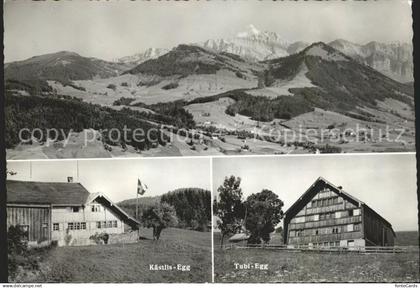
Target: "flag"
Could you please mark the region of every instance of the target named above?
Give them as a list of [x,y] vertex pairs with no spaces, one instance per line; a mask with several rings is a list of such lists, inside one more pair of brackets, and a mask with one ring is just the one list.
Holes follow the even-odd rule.
[[139,195],[143,195],[146,191],[148,189],[147,185],[143,184],[140,180],[141,179],[138,179],[138,183],[137,192]]

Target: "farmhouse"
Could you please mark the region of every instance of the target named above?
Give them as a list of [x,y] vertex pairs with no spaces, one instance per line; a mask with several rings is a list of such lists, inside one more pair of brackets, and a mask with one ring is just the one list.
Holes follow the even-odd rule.
[[129,228],[137,231],[139,223],[104,195],[100,193],[89,193],[80,183],[64,182],[34,182],[6,180],[7,194],[7,227],[19,225],[27,232],[28,244],[34,246],[50,243],[55,240],[58,246],[69,245],[87,245],[93,242],[88,238],[96,233],[104,232],[109,234],[122,233]]
[[284,243],[288,245],[331,246],[349,247],[354,246],[393,246],[395,235],[392,225],[367,205],[354,197],[343,191],[341,187],[337,187],[326,180],[320,177],[312,185],[285,213],[284,224]]

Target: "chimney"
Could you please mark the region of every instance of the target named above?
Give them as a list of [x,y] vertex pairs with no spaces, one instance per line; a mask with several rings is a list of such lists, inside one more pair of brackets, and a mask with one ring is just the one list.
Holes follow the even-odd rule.
[[69,177],[71,176],[67,177],[67,182],[69,183],[73,183],[73,177]]

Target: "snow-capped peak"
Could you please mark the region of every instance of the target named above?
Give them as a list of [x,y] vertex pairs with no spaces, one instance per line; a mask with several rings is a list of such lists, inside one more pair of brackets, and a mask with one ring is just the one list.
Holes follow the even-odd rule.
[[143,62],[148,60],[157,58],[160,56],[169,52],[169,49],[159,48],[149,48],[144,51],[130,56],[126,56],[118,59],[117,58],[115,62],[126,63],[135,62],[133,63],[139,64]]
[[241,38],[245,38],[249,37],[253,35],[258,35],[262,32],[256,28],[253,24],[249,24],[247,28],[247,31],[243,32],[241,32],[237,33],[236,37]]

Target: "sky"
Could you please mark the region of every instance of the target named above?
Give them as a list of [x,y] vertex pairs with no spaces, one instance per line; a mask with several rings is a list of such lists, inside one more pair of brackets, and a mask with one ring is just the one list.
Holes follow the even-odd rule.
[[4,24],[5,62],[21,60],[38,55],[66,50],[76,52],[83,56],[95,57],[107,60],[111,60],[141,52],[148,48],[171,48],[182,43],[194,43],[217,38],[229,38],[247,30],[251,24],[261,31],[274,31],[286,40],[312,42],[321,41],[328,42],[339,38],[363,44],[373,40],[384,42],[411,42],[412,34],[411,5],[408,0],[358,1],[189,1],[86,1],[82,0],[64,1],[54,1],[4,0]]
[[213,192],[217,195],[217,188],[222,184],[225,177],[232,175],[242,178],[241,185],[244,199],[251,194],[260,192],[264,189],[268,189],[276,193],[285,204],[282,211],[286,211],[320,176],[336,186],[342,186],[343,190],[368,205],[391,223],[395,231],[409,231],[418,230],[416,167],[415,154],[377,154],[361,155],[347,154],[339,155],[295,156],[224,158],[215,158],[213,164]]
[[[167,159],[154,158],[150,159],[116,159],[78,160],[19,161],[7,161],[7,170],[18,173],[13,176],[8,175],[8,179],[27,181],[36,181],[67,182],[67,177],[72,176],[75,182],[79,182],[91,193],[101,192],[108,196],[112,201],[117,202],[128,199],[135,198],[137,189],[137,179],[139,178],[148,188],[144,196],[157,196],[179,188],[193,187],[211,190],[210,169],[210,160],[207,158],[173,158]],[[79,172],[77,174],[77,165]]]

